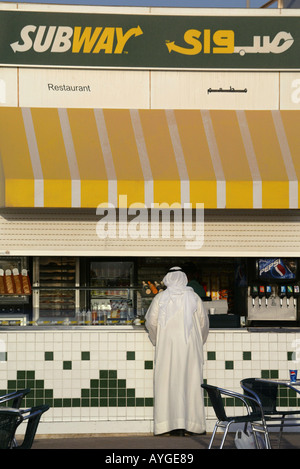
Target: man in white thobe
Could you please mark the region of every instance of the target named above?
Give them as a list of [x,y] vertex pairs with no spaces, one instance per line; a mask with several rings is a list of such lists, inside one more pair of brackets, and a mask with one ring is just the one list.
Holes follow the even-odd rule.
[[155,353],[154,388],[154,434],[160,434],[179,429],[194,433],[205,433],[205,418],[202,383],[203,379],[203,346],[208,336],[209,324],[207,313],[200,298],[187,284],[188,280],[184,272],[178,267],[173,267],[163,279],[166,289],[155,296],[146,314],[146,326],[151,342],[156,346]]

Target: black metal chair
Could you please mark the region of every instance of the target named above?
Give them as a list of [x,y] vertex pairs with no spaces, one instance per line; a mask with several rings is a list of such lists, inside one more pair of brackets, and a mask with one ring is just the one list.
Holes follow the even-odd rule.
[[20,423],[27,421],[27,426],[24,438],[21,444],[17,445],[14,449],[31,449],[36,433],[40,420],[42,416],[51,406],[44,404],[43,405],[37,406],[24,410],[20,410],[22,417],[22,422]]
[[29,388],[19,390],[0,396],[0,405],[4,403],[6,403],[12,400],[13,401],[10,407],[15,408],[20,408],[23,398],[31,391],[30,387]]
[[0,408],[0,449],[11,449],[15,444],[15,434],[18,426],[21,422],[20,417],[20,410],[12,408],[8,408],[2,407],[4,408]]
[[[279,383],[260,381],[255,378],[246,378],[241,381],[241,386],[245,395],[249,396],[250,395],[260,402],[263,409],[266,421],[268,427],[279,427],[278,448],[280,445],[284,426],[293,427],[300,426],[300,423],[295,423],[295,417],[300,417],[300,410],[281,410],[277,409],[277,402]],[[255,402],[252,402],[252,412],[257,412],[257,408]]]
[[[224,445],[230,426],[235,423],[240,423],[249,424],[252,429],[257,449],[262,449],[258,441],[257,434],[264,434],[264,447],[267,449],[271,449],[268,431],[265,420],[263,410],[260,405],[259,401],[252,397],[214,386],[206,384],[202,384],[202,388],[207,391],[210,400],[217,418],[217,421],[214,428],[208,449],[211,449],[217,430],[220,428],[224,430],[222,441],[221,439],[220,449],[222,449]],[[228,416],[225,411],[224,398],[225,396],[237,399],[242,402],[243,406],[247,413],[245,415],[233,416]],[[254,414],[251,410],[249,403],[254,401],[260,411]]]
[[[22,402],[24,398],[31,390],[30,388],[24,388],[26,389],[17,390],[7,394],[0,396],[0,409],[2,405],[6,407],[9,407],[19,409],[21,406]],[[14,446],[16,446],[16,441],[14,438]]]
[[[49,405],[42,405],[23,410],[12,408],[0,408],[0,449],[31,449],[41,417],[49,408]],[[22,442],[20,444],[16,443],[16,433],[17,429],[25,421],[27,425]]]

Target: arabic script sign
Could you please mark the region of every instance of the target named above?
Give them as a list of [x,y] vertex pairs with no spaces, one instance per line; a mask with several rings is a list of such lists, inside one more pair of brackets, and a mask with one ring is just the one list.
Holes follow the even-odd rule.
[[190,16],[60,13],[48,12],[0,11],[0,64],[10,66],[29,66],[101,68],[179,69],[238,69],[295,70],[300,69],[300,17],[267,17]]

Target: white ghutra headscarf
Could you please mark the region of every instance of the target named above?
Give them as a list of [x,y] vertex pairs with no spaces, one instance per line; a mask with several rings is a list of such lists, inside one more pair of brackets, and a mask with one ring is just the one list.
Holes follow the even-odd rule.
[[187,286],[188,280],[186,274],[182,271],[180,267],[173,267],[166,275],[163,280],[163,282],[167,288],[161,295],[159,301],[159,311],[158,322],[161,327],[165,327],[169,319],[182,307],[184,311],[184,328],[186,343],[188,339],[193,325],[193,315],[197,308],[197,298],[192,288]]

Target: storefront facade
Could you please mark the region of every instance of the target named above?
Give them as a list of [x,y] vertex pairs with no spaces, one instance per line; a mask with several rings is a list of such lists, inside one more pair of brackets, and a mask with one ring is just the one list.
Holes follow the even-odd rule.
[[[291,10],[225,10],[134,8],[93,8],[0,4],[0,22],[14,24],[7,35],[7,47],[0,47],[0,139],[1,145],[0,278],[3,282],[0,310],[0,388],[3,393],[22,386],[33,389],[27,404],[47,402],[52,406],[43,419],[40,432],[44,434],[152,432],[154,351],[143,325],[143,316],[155,293],[144,293],[144,282],[158,288],[168,265],[192,262],[200,269],[208,296],[217,313],[210,317],[211,329],[205,351],[204,378],[210,383],[239,391],[239,380],[251,376],[285,377],[297,353],[299,334],[298,324],[299,194],[299,160],[300,76],[295,32],[300,16]],[[269,286],[255,271],[259,259],[278,259],[286,267],[291,260],[293,277],[274,281],[274,300],[285,302],[277,317],[266,301],[267,295],[252,297],[253,284]],[[30,291],[16,291],[23,270],[30,281]],[[290,395],[280,403],[284,408],[297,406],[296,398]],[[280,283],[293,288],[291,295],[278,296]],[[282,36],[282,19],[290,24],[291,37]],[[211,430],[215,416],[207,404],[207,427]],[[252,299],[262,317],[251,321]],[[149,52],[146,58],[140,54],[144,49]],[[68,24],[61,22],[68,14]]]

